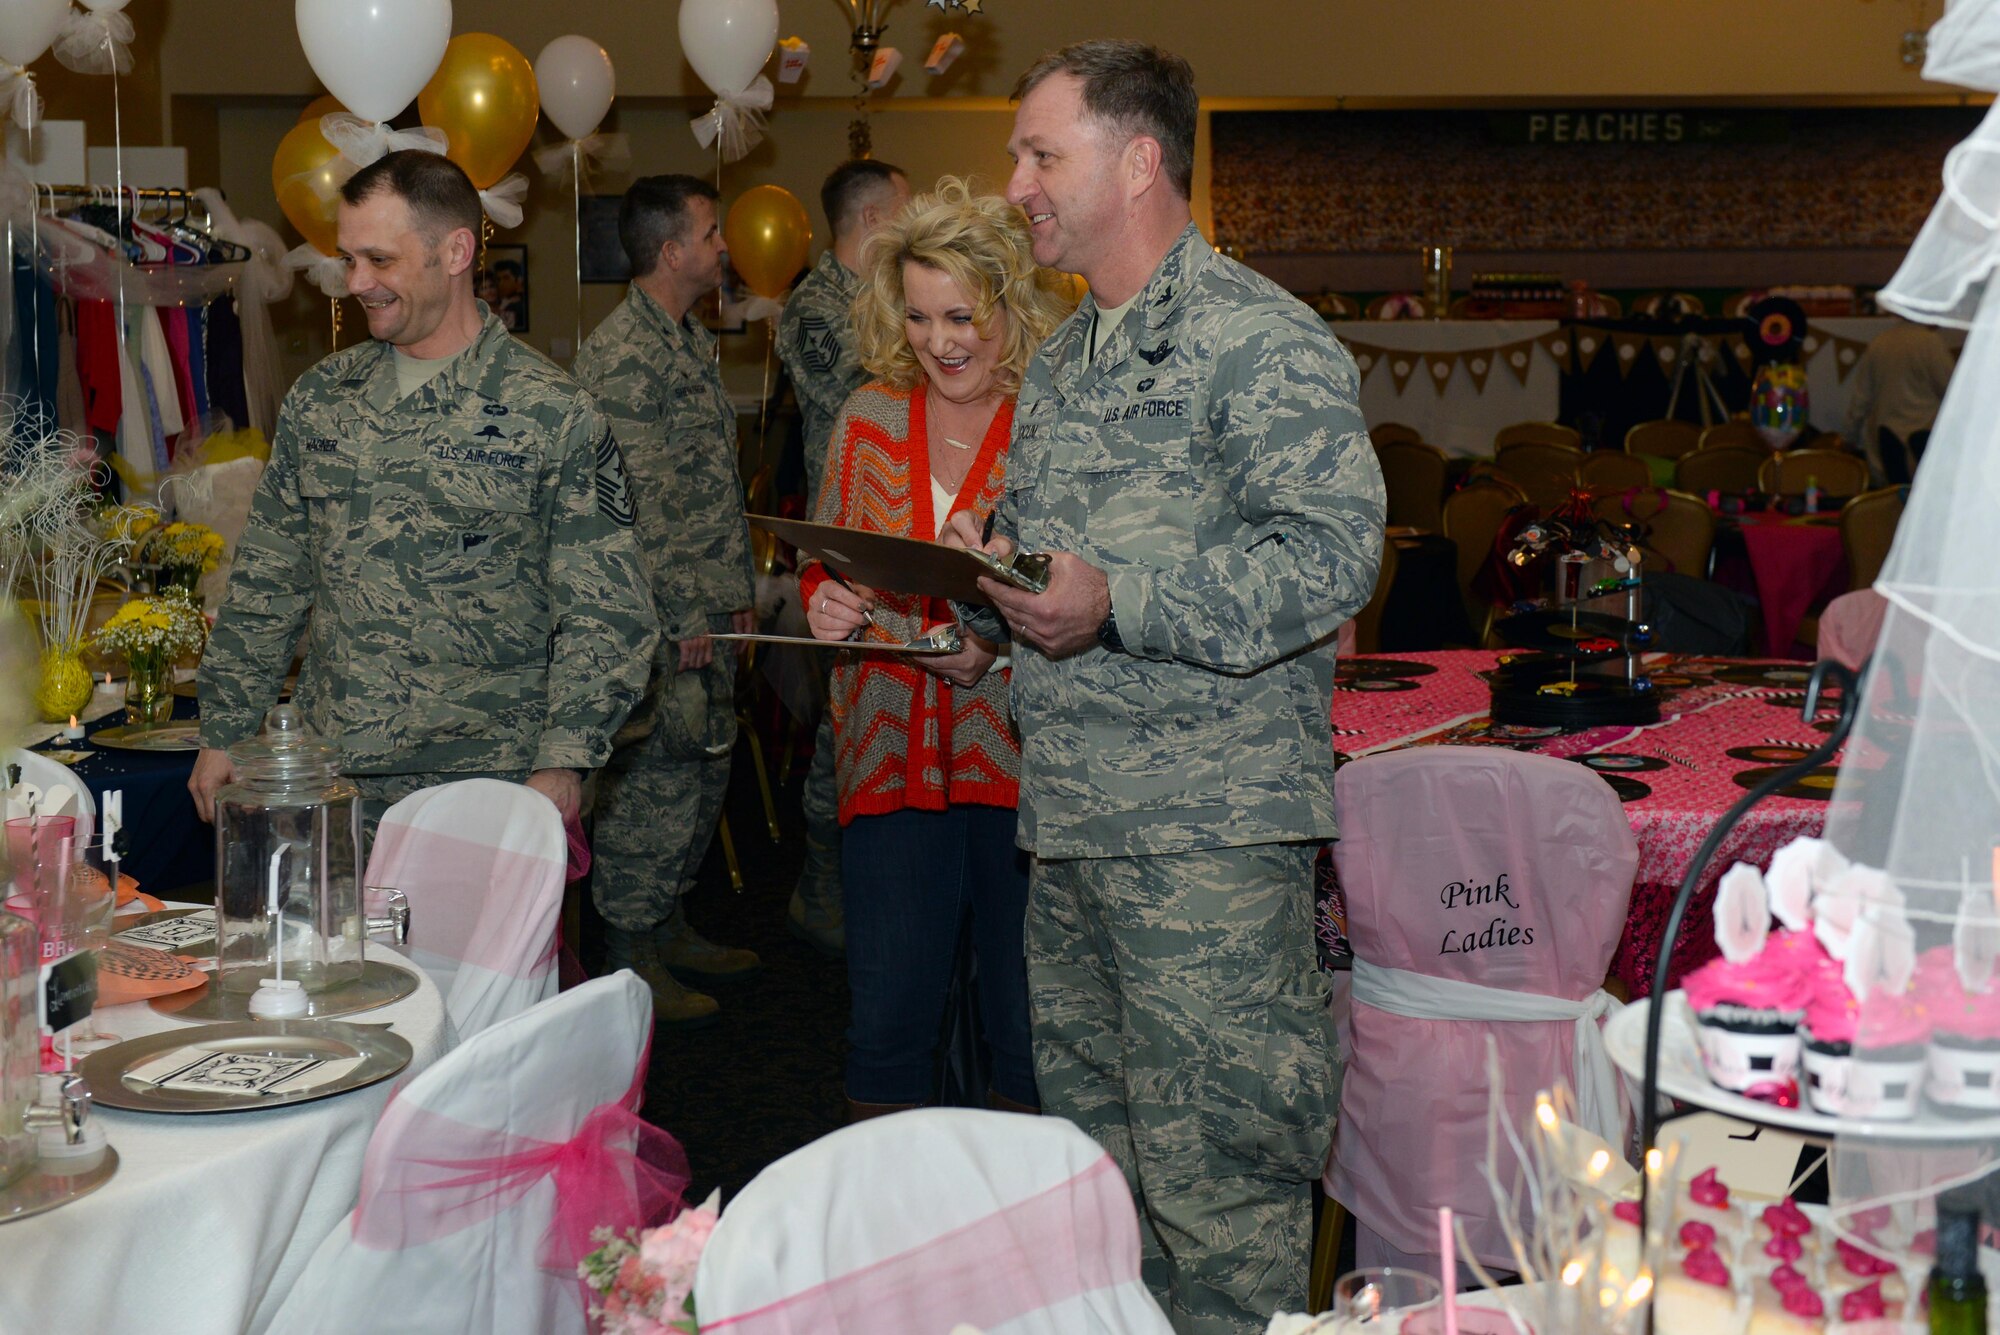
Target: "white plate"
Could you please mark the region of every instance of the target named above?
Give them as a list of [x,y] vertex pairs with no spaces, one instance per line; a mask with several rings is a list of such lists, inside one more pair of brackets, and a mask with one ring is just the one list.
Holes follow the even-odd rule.
[[[1884,1140],[1949,1142],[2000,1138],[2000,1115],[1972,1117],[1945,1116],[1924,1105],[1914,1120],[1880,1121],[1819,1113],[1807,1107],[1783,1108],[1726,1091],[1709,1081],[1699,1055],[1694,1018],[1681,989],[1667,995],[1667,1011],[1662,1029],[1659,1090],[1675,1098],[1730,1117],[1828,1138],[1838,1135],[1865,1136]],[[1643,1079],[1648,1000],[1637,1000],[1612,1016],[1604,1027],[1605,1046],[1613,1062],[1636,1082]]]

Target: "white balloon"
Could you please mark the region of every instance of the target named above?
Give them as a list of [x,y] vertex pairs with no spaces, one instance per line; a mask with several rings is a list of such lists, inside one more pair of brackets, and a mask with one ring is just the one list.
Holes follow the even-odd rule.
[[451,35],[452,11],[450,0],[296,0],[295,16],[300,39],[310,65],[329,92],[360,119],[386,123],[408,107],[439,67]]
[[15,66],[26,66],[44,54],[54,41],[70,11],[69,0],[0,0],[0,58]]
[[682,0],[678,25],[683,52],[699,76],[718,96],[739,93],[752,81],[769,58],[777,39],[779,18],[776,0]]
[[542,112],[566,139],[583,139],[596,131],[609,109],[615,94],[615,73],[611,59],[599,44],[583,36],[566,35],[549,42],[534,62]]
[[91,11],[100,13],[117,12],[123,10],[130,0],[79,0],[83,7]]

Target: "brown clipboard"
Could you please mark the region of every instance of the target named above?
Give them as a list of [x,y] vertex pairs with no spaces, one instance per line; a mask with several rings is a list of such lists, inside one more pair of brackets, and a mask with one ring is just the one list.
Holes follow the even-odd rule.
[[856,651],[904,655],[916,657],[945,656],[961,651],[963,643],[953,643],[930,637],[906,643],[889,639],[864,639],[833,642],[815,638],[767,633],[718,633],[710,633],[709,639],[726,642],[770,644],[833,651]]
[[845,580],[875,589],[985,605],[989,601],[978,591],[977,580],[983,576],[1000,580],[1026,591],[1040,593],[1047,585],[1047,557],[1020,552],[1010,565],[987,553],[909,538],[805,521],[746,514],[748,522],[793,544],[801,553],[836,570]]

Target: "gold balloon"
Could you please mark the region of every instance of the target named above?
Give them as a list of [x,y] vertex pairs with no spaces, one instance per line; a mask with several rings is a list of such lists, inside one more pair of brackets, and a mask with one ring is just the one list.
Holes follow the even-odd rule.
[[808,213],[793,195],[777,185],[761,185],[744,192],[729,210],[723,233],[732,266],[754,294],[775,300],[782,297],[794,277],[806,266],[810,253],[812,234]]
[[284,136],[273,159],[272,183],[279,206],[305,240],[325,255],[336,253],[340,176],[335,170],[339,151],[321,135],[317,120],[299,122]]
[[516,163],[532,138],[539,112],[539,92],[531,62],[511,44],[491,34],[473,33],[452,38],[437,71],[419,95],[418,104],[424,125],[443,131],[448,141],[447,156],[465,170],[477,188],[484,190],[498,182]]
[[300,123],[317,123],[323,115],[346,112],[347,108],[330,93],[316,98],[305,107],[299,116]]

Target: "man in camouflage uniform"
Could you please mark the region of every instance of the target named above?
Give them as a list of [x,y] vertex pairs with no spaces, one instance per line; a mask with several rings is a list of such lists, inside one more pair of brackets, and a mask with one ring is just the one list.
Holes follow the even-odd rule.
[[[1023,738],[1020,842],[1035,853],[1027,949],[1042,1104],[1091,1132],[1123,1165],[1142,1214],[1145,1273],[1179,1332],[1261,1332],[1272,1310],[1304,1305],[1311,1233],[1309,1182],[1321,1173],[1337,1110],[1337,1063],[1311,931],[1315,844],[1335,835],[1330,711],[1335,631],[1371,594],[1382,537],[1385,493],[1358,408],[1355,365],[1310,311],[1271,282],[1214,252],[1192,224],[1188,205],[1196,116],[1193,77],[1185,61],[1134,42],[1088,42],[1044,58],[1018,84],[1009,196],[1029,214],[1037,261],[1082,274],[1092,294],[1036,355],[1018,398],[1005,496],[990,549],[1055,553],[1047,592],[1030,596],[981,582],[1017,644],[1012,695]],[[961,521],[952,536],[971,545],[980,535]]]
[[373,339],[324,358],[290,389],[199,677],[203,746],[189,785],[206,820],[216,791],[234,776],[226,747],[258,731],[303,634],[305,656],[294,697],[309,725],[342,750],[344,770],[361,788],[370,816],[420,787],[476,776],[527,782],[571,820],[578,814],[582,773],[605,763],[614,735],[638,700],[659,633],[638,551],[623,460],[604,417],[564,372],[509,335],[472,293],[482,209],[464,172],[437,154],[404,151],[363,169],[343,187],[339,242]]
[[[901,169],[870,158],[841,163],[825,180],[820,196],[834,241],[788,300],[778,329],[778,354],[795,387],[802,414],[808,513],[817,499],[835,419],[845,400],[869,378],[857,360],[851,315],[864,243],[908,201],[911,189]],[[823,711],[802,799],[807,835],[806,857],[788,910],[793,931],[828,954],[844,953],[844,919],[841,906],[840,841],[831,710]]]
[[717,979],[745,975],[760,965],[754,953],[708,943],[688,926],[681,907],[720,820],[737,726],[734,704],[734,652],[715,648],[710,632],[751,629],[751,566],[736,448],[735,419],[715,358],[716,341],[692,308],[720,285],[724,258],[715,189],[695,177],[676,175],[641,178],[628,189],[621,206],[618,231],[634,275],[626,300],[584,341],[574,371],[607,413],[631,471],[642,547],[664,633],[646,701],[654,724],[646,737],[622,743],[602,772],[596,800],[593,895],[608,924],[610,967],[631,967],[650,983],[661,1023],[692,1025],[713,1021],[719,1007],[712,997],[682,986],[669,970]]

